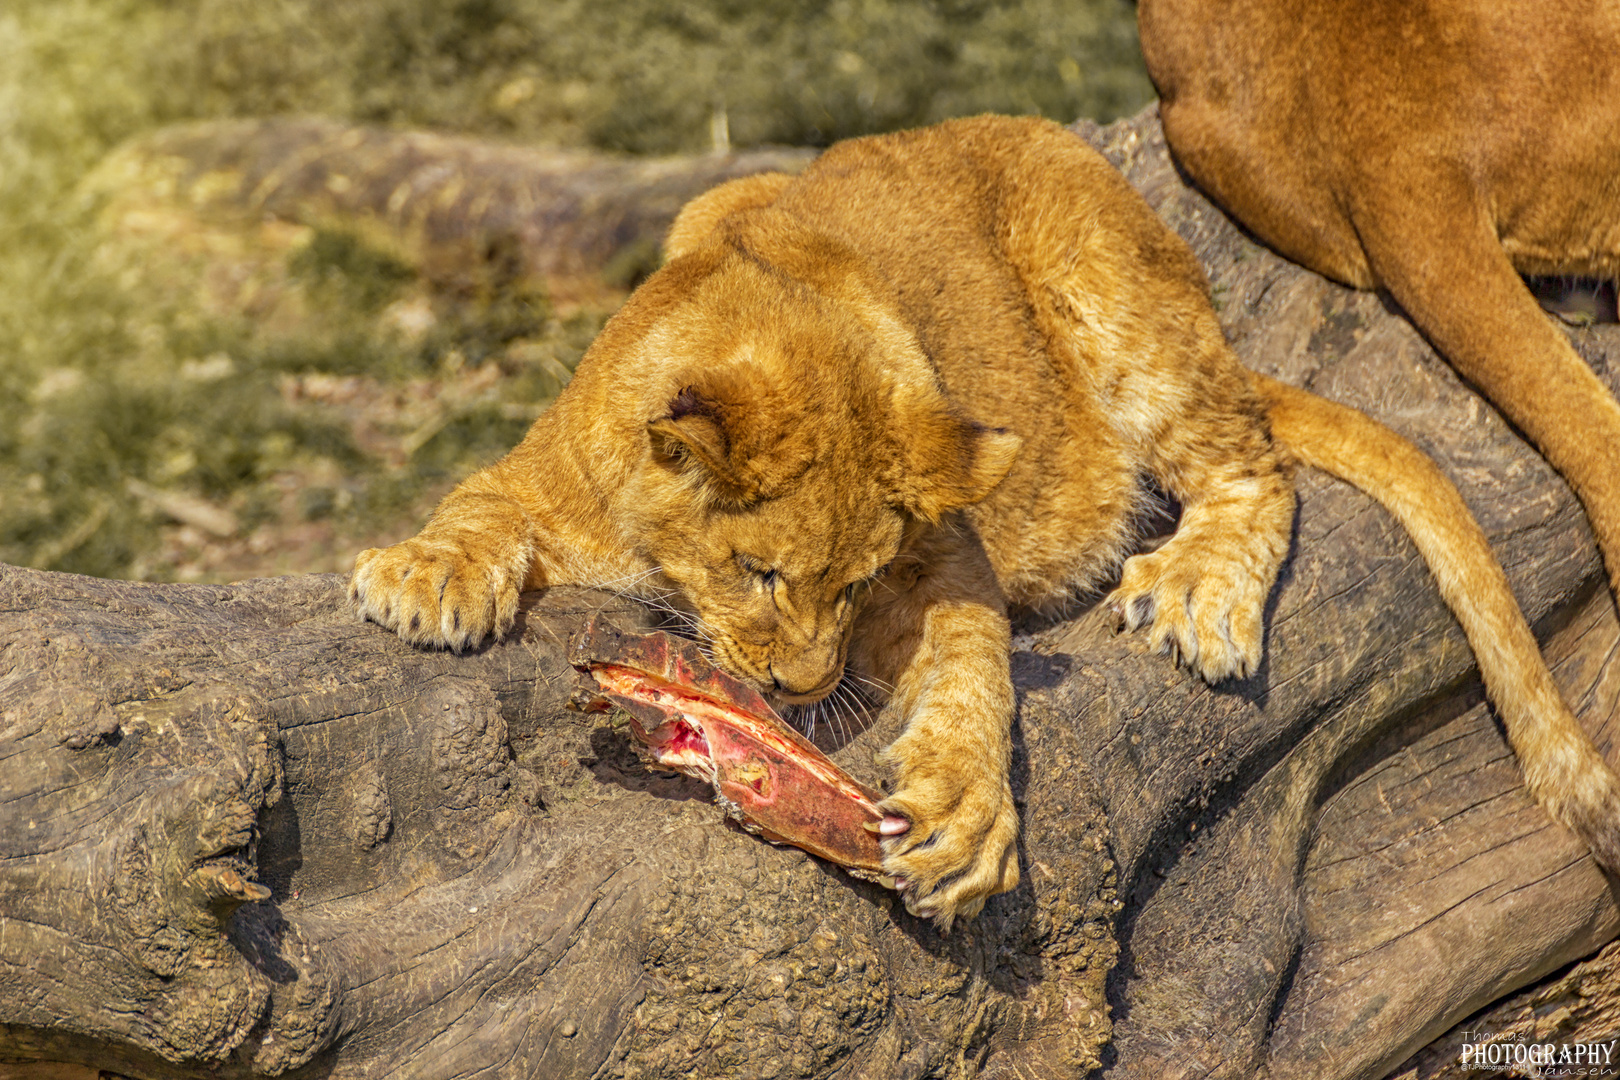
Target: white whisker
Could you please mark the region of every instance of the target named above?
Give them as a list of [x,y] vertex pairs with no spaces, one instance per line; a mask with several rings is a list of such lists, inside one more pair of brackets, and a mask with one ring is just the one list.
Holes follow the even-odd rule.
[[624,593],[652,577],[662,572],[662,567],[654,566],[646,570],[612,579],[596,581],[591,587]]
[[653,565],[647,569],[615,578],[595,580],[592,587],[609,591],[641,602],[665,616],[666,623],[672,623],[687,636],[701,639],[706,636],[699,617],[693,612],[670,601],[680,599],[679,590],[655,584],[652,580],[663,573],[663,566]]
[[868,689],[874,692],[881,698],[885,699],[893,695],[893,687],[880,680],[846,668],[846,677],[858,685],[856,689]]
[[840,706],[844,704],[843,700],[844,684],[841,682],[828,699],[831,704],[832,726],[840,744],[847,742],[849,738],[849,729],[845,721],[844,711]]
[[782,711],[783,719],[809,738],[812,734],[815,722],[814,706],[802,705],[787,705]]
[[867,708],[859,689],[854,683],[848,683],[847,688],[847,699],[849,706],[849,718],[852,731],[851,736],[860,729],[862,717],[867,714]]

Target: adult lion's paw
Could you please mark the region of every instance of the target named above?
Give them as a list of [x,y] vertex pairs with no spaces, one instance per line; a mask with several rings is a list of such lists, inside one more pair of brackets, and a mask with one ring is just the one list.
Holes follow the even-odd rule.
[[1016,853],[1017,817],[1008,781],[984,762],[942,762],[907,770],[896,743],[885,755],[899,767],[902,787],[880,805],[887,815],[881,825],[884,873],[895,878],[908,912],[933,919],[941,931],[947,931],[957,917],[972,917],[980,911],[989,896],[1014,889],[1020,880]]
[[1149,641],[1155,651],[1172,653],[1178,663],[1184,663],[1210,684],[1231,677],[1245,678],[1258,670],[1262,654],[1265,584],[1254,574],[1235,562],[1192,555],[1169,544],[1157,552],[1133,556],[1125,562],[1120,585],[1105,599],[1126,632],[1151,622]]
[[453,540],[418,537],[381,549],[367,549],[358,555],[350,586],[350,597],[359,615],[394,631],[410,644],[448,647],[458,652],[479,643],[492,634],[499,639],[512,627],[516,615],[522,572],[479,555]]

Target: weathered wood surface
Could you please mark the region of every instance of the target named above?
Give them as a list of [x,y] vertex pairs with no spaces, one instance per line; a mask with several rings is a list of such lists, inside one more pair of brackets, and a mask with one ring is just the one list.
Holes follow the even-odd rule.
[[[61,1062],[138,1077],[241,1076],[1066,1076],[1379,1077],[1483,1005],[1598,947],[1620,929],[1612,886],[1577,843],[1530,804],[1478,689],[1467,648],[1410,544],[1386,515],[1352,488],[1305,473],[1295,547],[1270,607],[1267,662],[1256,678],[1212,691],[1107,627],[1100,611],[1020,628],[1014,789],[1023,815],[1022,885],[945,939],[904,913],[890,893],[728,827],[696,783],[645,772],[608,718],[571,712],[561,643],[586,610],[623,601],[562,590],[526,599],[521,636],[463,657],[415,651],[345,612],[339,578],[290,578],[220,587],[122,584],[5,568],[0,583],[0,1059]],[[1228,333],[1247,363],[1371,411],[1431,450],[1481,518],[1582,717],[1607,748],[1620,699],[1620,638],[1583,517],[1562,484],[1378,298],[1336,288],[1261,251],[1176,178],[1152,115],[1084,134],[1104,149],[1205,259]],[[1620,328],[1575,331],[1576,344],[1612,384],[1620,367]],[[845,766],[872,779],[871,752],[896,734],[889,717],[836,751]]]
[[[1478,1051],[1465,1057],[1468,1047],[1477,1047],[1487,1040],[1495,1040],[1511,1048],[1516,1043],[1569,1046],[1607,1047],[1607,1056],[1591,1059],[1620,1069],[1620,957],[1620,942],[1612,942],[1592,957],[1576,962],[1533,987],[1514,994],[1467,1020],[1416,1054],[1392,1074],[1392,1080],[1470,1080],[1479,1076]],[[1593,1069],[1584,1076],[1614,1075]],[[1571,1069],[1566,1075],[1584,1075]]]

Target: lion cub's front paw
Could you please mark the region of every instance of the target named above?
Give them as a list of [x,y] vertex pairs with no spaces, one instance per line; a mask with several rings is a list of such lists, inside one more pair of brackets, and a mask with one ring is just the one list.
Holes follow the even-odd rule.
[[1120,584],[1106,600],[1125,630],[1132,631],[1151,621],[1150,644],[1156,651],[1169,652],[1208,682],[1251,675],[1258,670],[1262,652],[1264,607],[1268,584],[1235,562],[1201,557],[1172,547],[1173,542],[1153,553],[1133,556],[1125,562]]
[[1017,817],[1007,779],[981,761],[935,762],[926,767],[907,769],[900,742],[884,754],[899,770],[902,787],[881,804],[887,815],[882,825],[885,873],[896,879],[907,909],[914,915],[932,918],[942,931],[948,930],[956,918],[976,916],[989,896],[1013,889],[1020,879],[1016,853]]
[[458,652],[492,634],[499,638],[513,626],[517,609],[521,572],[476,557],[454,541],[417,537],[383,549],[367,549],[358,555],[350,586],[350,597],[360,615],[394,631],[410,644],[446,646]]

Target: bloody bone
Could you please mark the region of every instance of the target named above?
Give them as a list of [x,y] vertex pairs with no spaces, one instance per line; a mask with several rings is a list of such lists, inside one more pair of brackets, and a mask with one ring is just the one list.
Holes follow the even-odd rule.
[[717,802],[746,829],[774,842],[793,845],[843,866],[854,875],[883,882],[878,838],[872,831],[883,818],[881,795],[849,776],[808,741],[785,724],[758,692],[707,662],[695,643],[660,632],[628,635],[599,617],[592,617],[570,643],[570,663],[594,678],[603,698],[630,714],[632,731],[660,764],[713,784]]

